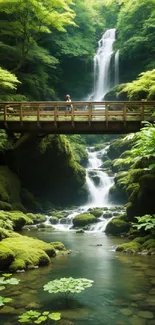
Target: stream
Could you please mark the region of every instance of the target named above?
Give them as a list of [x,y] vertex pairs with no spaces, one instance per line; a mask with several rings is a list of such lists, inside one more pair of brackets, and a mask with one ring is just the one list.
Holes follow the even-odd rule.
[[[116,252],[115,249],[117,245],[126,241],[126,239],[117,237],[107,236],[104,232],[107,223],[110,219],[104,218],[104,212],[97,224],[91,225],[87,231],[82,234],[76,233],[72,226],[73,218],[79,213],[84,212],[93,207],[106,207],[109,209],[115,208],[113,204],[109,199],[108,193],[110,188],[113,184],[113,176],[109,176],[103,168],[103,161],[106,159],[107,147],[96,152],[93,147],[87,148],[88,152],[89,161],[86,172],[87,174],[87,187],[89,195],[88,200],[85,205],[68,212],[68,216],[54,226],[56,231],[38,231],[33,228],[30,231],[24,230],[23,234],[43,240],[47,242],[56,241],[62,241],[67,249],[71,250],[71,254],[55,257],[49,266],[22,273],[18,273],[14,276],[20,279],[20,284],[16,286],[9,286],[4,295],[13,298],[13,301],[3,308],[0,314],[0,325],[18,325],[17,316],[30,309],[40,311],[48,310],[53,311],[60,311],[62,316],[61,325],[155,325],[155,261],[154,256],[146,256],[125,254]],[[66,308],[64,301],[60,295],[50,294],[43,291],[43,286],[51,280],[69,276],[77,278],[86,278],[91,279],[95,282],[92,287],[87,289],[81,293],[75,295],[70,302],[70,308]],[[49,223],[49,218],[47,217],[46,225]],[[55,324],[52,320],[48,324]]]

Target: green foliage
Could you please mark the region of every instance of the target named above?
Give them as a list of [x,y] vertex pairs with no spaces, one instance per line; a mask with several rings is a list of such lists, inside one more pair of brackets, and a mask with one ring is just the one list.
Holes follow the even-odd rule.
[[8,71],[3,69],[0,66],[0,89],[16,89],[19,82],[16,76]]
[[34,310],[30,310],[19,316],[18,322],[19,321],[21,323],[36,324],[40,324],[46,321],[47,319],[51,319],[52,320],[57,321],[61,319],[61,314],[57,312],[58,313],[50,313],[49,311],[39,312]]
[[155,99],[155,69],[153,69],[153,70],[141,73],[138,79],[129,83],[125,84],[123,88],[121,90],[119,94],[123,93],[127,93],[128,98],[131,100],[135,100],[146,99],[151,100]]
[[62,278],[58,280],[58,279],[49,282],[45,285],[44,286],[44,291],[48,291],[50,293],[62,293],[66,294],[73,293],[71,294],[80,293],[87,288],[92,286],[92,285],[94,281],[92,280],[87,279],[83,278],[74,278],[71,277],[67,278]]
[[155,68],[154,58],[155,50],[154,44],[155,40],[155,21],[154,0],[143,0],[139,1],[131,0],[121,1],[121,5],[116,28],[117,28],[118,32],[118,40],[116,45],[120,50],[121,66],[120,64],[122,81],[131,80],[135,79],[140,72]]
[[[135,134],[133,134],[134,144],[131,150],[130,149],[130,154],[125,159],[124,157],[124,162],[128,163],[132,163],[132,166],[143,158],[147,159],[148,160],[148,164],[147,168],[151,170],[152,170],[155,168],[155,164],[149,164],[149,161],[151,157],[155,157],[155,125],[147,122],[145,123],[145,127],[142,128],[141,131]],[[130,135],[126,137],[125,136],[124,140],[131,138],[131,135]]]
[[136,218],[138,222],[136,223],[132,223],[132,226],[138,229],[139,231],[142,227],[143,228],[146,230],[150,230],[155,229],[155,215],[145,215],[141,217],[134,217]]

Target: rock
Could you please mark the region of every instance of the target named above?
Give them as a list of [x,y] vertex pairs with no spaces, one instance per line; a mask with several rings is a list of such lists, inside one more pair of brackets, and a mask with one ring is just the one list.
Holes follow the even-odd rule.
[[154,317],[154,316],[153,312],[147,311],[140,311],[137,313],[137,317],[138,316],[142,318],[149,319],[153,319]]
[[129,320],[131,325],[146,325],[146,320],[136,316],[137,315],[133,315]]
[[80,229],[76,230],[76,233],[84,233],[84,230],[83,229]]
[[139,294],[135,294],[131,295],[131,300],[134,301],[142,301],[146,299],[146,295],[141,293],[137,293]]
[[3,314],[15,313],[16,311],[16,309],[12,307],[8,306],[4,306],[1,310],[0,308],[0,313]]
[[127,308],[124,308],[120,310],[121,313],[126,316],[131,316],[133,313],[133,311]]

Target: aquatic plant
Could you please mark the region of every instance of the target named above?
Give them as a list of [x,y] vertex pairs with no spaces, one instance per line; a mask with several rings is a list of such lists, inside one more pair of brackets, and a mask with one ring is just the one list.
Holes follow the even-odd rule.
[[[8,284],[12,285],[16,285],[18,284],[20,280],[19,280],[10,276],[12,276],[12,274],[2,274],[2,277],[0,277],[0,291],[4,290]],[[2,296],[0,296],[0,307],[4,306],[6,302],[7,303],[12,301],[12,298],[6,298]]]
[[50,313],[49,311],[39,312],[34,310],[30,310],[24,313],[20,316],[19,315],[18,321],[21,323],[36,324],[40,324],[44,322],[48,319],[50,319],[56,321],[60,320],[61,318],[61,314],[57,312],[55,313]]
[[68,305],[68,299],[70,294],[73,294],[80,293],[87,288],[92,286],[92,285],[94,281],[92,280],[87,279],[83,278],[74,278],[70,277],[68,278],[64,278],[58,279],[51,281],[44,285],[44,291],[48,291],[50,293],[62,293],[65,297],[67,305]]

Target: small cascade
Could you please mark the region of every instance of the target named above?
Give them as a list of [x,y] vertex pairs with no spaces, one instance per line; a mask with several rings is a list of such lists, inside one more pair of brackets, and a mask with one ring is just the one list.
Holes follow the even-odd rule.
[[64,218],[59,220],[59,223],[58,223],[52,226],[56,229],[54,230],[63,231],[67,231],[71,229],[73,225],[73,221],[72,221],[74,217],[78,214],[80,213],[77,211],[75,212],[71,212],[68,216]]
[[107,173],[103,171],[101,167],[103,163],[101,157],[102,157],[107,154],[108,145],[106,148],[99,151],[93,151],[92,152],[93,148],[87,148],[88,155],[88,159],[89,163],[87,168],[86,171],[86,184],[88,191],[89,195],[89,199],[88,206],[91,207],[97,207],[110,206],[110,204],[108,196],[109,190],[113,183],[113,177],[109,177]]
[[98,49],[96,54],[94,58],[94,89],[93,100],[96,101],[101,101],[103,100],[106,93],[110,90],[111,86],[110,74],[111,70],[111,59],[113,52],[113,45],[116,39],[116,29],[108,29],[104,34],[98,43]]
[[115,55],[115,80],[114,85],[116,85],[114,86],[119,85],[119,50],[118,50]]
[[104,232],[106,228],[107,225],[112,218],[107,219],[107,217],[105,220],[104,216],[102,216],[98,219],[101,220],[97,223],[90,226],[89,229],[90,232]]

